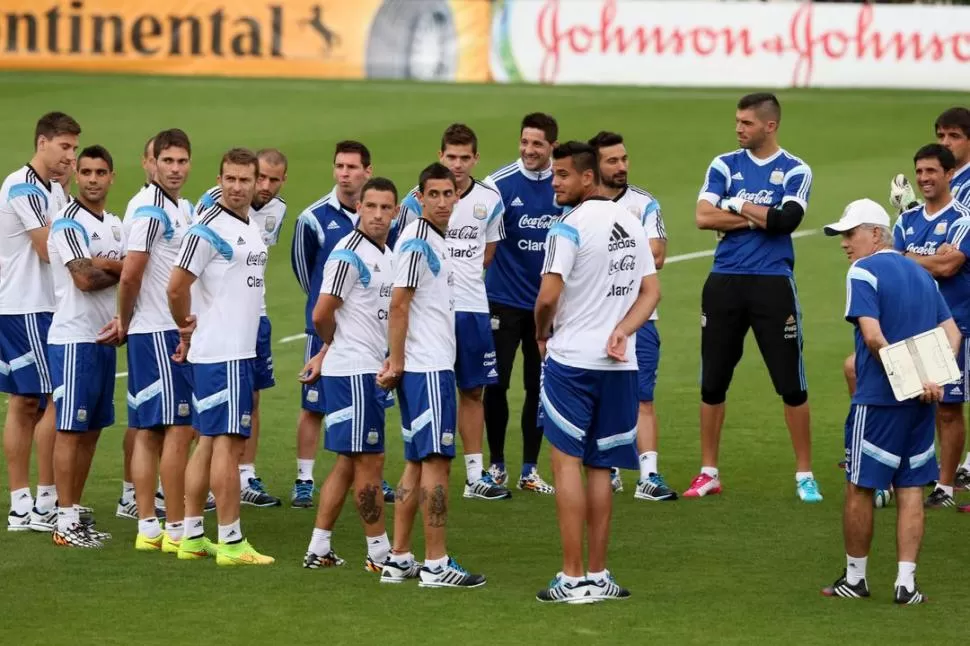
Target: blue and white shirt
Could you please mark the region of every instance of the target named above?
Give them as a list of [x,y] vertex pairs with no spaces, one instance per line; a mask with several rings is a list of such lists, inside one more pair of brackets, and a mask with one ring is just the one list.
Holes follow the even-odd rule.
[[[926,214],[925,205],[920,205],[901,214],[893,228],[894,247],[897,251],[929,256],[935,255],[940,246],[946,243],[952,245],[970,259],[970,209],[952,199],[948,204],[931,216]],[[954,276],[937,279],[940,291],[948,305],[961,332],[970,334],[970,262],[965,262]]]
[[864,340],[858,324],[859,317],[868,317],[878,320],[885,339],[891,344],[930,330],[952,317],[949,309],[932,277],[918,263],[892,250],[883,250],[854,262],[847,271],[845,319],[855,325],[855,367],[857,379],[856,391],[852,398],[852,404],[891,406],[919,404],[918,398],[899,403],[895,397],[881,361],[873,355]]
[[338,241],[350,234],[357,224],[358,218],[353,206],[340,204],[336,187],[332,191],[309,206],[298,217],[294,234],[291,253],[291,265],[300,285],[307,297],[305,308],[305,333],[315,334],[312,318],[312,314],[318,298],[323,280],[324,266],[330,254]]
[[[781,149],[766,159],[758,159],[745,148],[715,157],[709,166],[698,199],[717,206],[722,198],[739,197],[759,206],[780,208],[784,203],[793,201],[807,211],[812,183],[812,171],[802,160]],[[712,273],[728,274],[793,276],[794,252],[790,234],[770,233],[762,229],[743,229],[726,232],[716,247]]]
[[[620,194],[613,198],[614,202],[626,209],[641,222],[648,241],[654,239],[666,241],[667,237],[660,204],[652,194],[645,190],[633,185],[628,185]],[[658,319],[658,311],[654,310],[649,319],[651,321]]]
[[527,170],[520,159],[485,178],[484,184],[495,188],[501,196],[505,211],[503,222],[505,237],[497,246],[494,258],[487,270],[485,282],[488,300],[507,306],[522,309],[533,310],[538,293],[545,250],[545,241],[550,228],[562,215],[562,208],[555,204],[551,167],[537,172]]
[[970,161],[966,165],[956,170],[950,184],[951,193],[955,200],[956,200],[965,206],[970,207]]

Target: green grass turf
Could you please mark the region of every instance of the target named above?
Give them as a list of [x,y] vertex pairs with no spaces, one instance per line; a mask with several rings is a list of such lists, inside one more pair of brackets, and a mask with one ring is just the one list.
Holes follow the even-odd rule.
[[[334,546],[349,564],[337,571],[304,571],[300,566],[315,512],[289,509],[243,510],[244,529],[259,549],[278,558],[275,567],[223,571],[210,562],[185,563],[132,550],[136,524],[112,516],[121,481],[121,425],[105,430],[84,499],[115,538],[102,552],[56,550],[45,535],[0,535],[0,643],[169,643],[204,640],[220,643],[454,643],[586,641],[629,643],[882,642],[905,634],[929,642],[950,639],[969,597],[962,575],[966,519],[951,512],[930,512],[919,578],[932,603],[920,608],[893,608],[890,593],[895,571],[892,510],[879,512],[870,569],[874,598],[864,603],[824,600],[819,593],[844,567],[840,528],[842,429],[848,405],[840,365],[851,348],[851,328],[843,321],[845,260],[835,241],[816,234],[796,241],[797,276],[805,318],[806,360],[813,411],[815,471],[827,499],[814,507],[795,500],[792,455],[781,411],[752,339],[735,376],[721,448],[724,496],[665,504],[633,503],[633,473],[626,474],[627,492],[615,498],[610,567],[634,595],[628,602],[582,607],[539,607],[532,596],[560,567],[554,500],[516,493],[510,503],[467,502],[460,498],[462,465],[457,461],[451,489],[450,550],[468,568],[488,574],[488,586],[476,591],[427,591],[412,585],[389,588],[362,570],[364,551],[359,523],[349,505],[336,529]],[[104,143],[116,157],[118,176],[109,204],[118,214],[143,178],[137,163],[144,139],[161,128],[179,126],[192,136],[195,164],[185,193],[193,200],[214,182],[219,156],[231,145],[278,146],[290,156],[290,176],[284,192],[291,212],[268,274],[278,386],[264,395],[259,471],[272,492],[287,497],[293,480],[301,343],[278,344],[278,339],[302,331],[303,297],[289,268],[289,243],[298,211],[331,189],[331,146],[341,138],[359,138],[373,150],[375,171],[409,189],[423,165],[434,159],[440,133],[451,121],[466,121],[481,140],[480,177],[517,157],[517,122],[526,111],[547,110],[559,118],[562,139],[587,138],[603,127],[624,133],[633,159],[631,180],[656,193],[664,208],[671,256],[712,248],[713,235],[693,228],[693,208],[705,168],[713,155],[736,147],[731,128],[736,90],[613,89],[418,85],[0,74],[0,159],[9,171],[30,158],[33,120],[50,109],[68,110],[83,126],[82,144]],[[891,174],[911,169],[912,152],[932,138],[931,123],[940,110],[965,100],[963,95],[926,93],[783,91],[782,143],[814,168],[814,189],[804,231],[837,218],[847,201],[867,195],[883,202]],[[711,260],[704,257],[671,264],[662,271],[661,331],[664,349],[656,398],[661,424],[660,464],[670,483],[682,491],[698,469],[699,293]],[[395,481],[402,467],[401,440],[392,429],[388,441],[387,479]],[[508,441],[509,470],[518,470],[520,443],[514,423]],[[333,459],[321,451],[315,472],[321,481]],[[124,380],[118,380],[118,421],[124,424]],[[522,393],[518,384],[512,390],[512,418],[517,420]],[[540,470],[550,475],[545,451]],[[387,424],[396,429],[396,409]]]

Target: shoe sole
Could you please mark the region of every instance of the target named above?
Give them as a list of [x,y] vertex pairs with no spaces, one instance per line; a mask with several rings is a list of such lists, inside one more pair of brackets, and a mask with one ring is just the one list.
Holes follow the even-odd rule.
[[10,532],[27,532],[31,530],[30,525],[16,526],[8,526],[7,531]]
[[251,506],[259,508],[277,507],[282,505],[282,501],[277,501],[269,503],[262,504],[244,501],[240,501],[242,505]]
[[546,604],[561,604],[563,603],[571,605],[583,605],[596,603],[601,599],[589,597],[574,598],[554,599],[542,599],[536,594],[536,599],[539,603]]
[[678,499],[678,495],[674,492],[663,496],[653,496],[649,494],[643,494],[638,492],[634,494],[634,498],[637,500],[653,501],[657,502],[668,501],[674,501]]
[[36,523],[31,523],[29,527],[31,531],[42,533],[52,533],[56,528],[56,524],[49,525]]
[[404,583],[410,579],[404,578],[398,578],[386,577],[380,576],[380,583],[385,584],[383,583],[390,584],[400,584]]
[[481,587],[485,585],[488,581],[483,581],[480,583],[473,585],[460,585],[432,582],[419,581],[419,587],[428,588],[444,588],[467,589],[471,589]]
[[512,498],[511,492],[507,492],[505,495],[494,497],[489,497],[473,493],[466,492],[463,494],[463,498],[468,499],[476,499],[488,501],[499,500],[507,500]]

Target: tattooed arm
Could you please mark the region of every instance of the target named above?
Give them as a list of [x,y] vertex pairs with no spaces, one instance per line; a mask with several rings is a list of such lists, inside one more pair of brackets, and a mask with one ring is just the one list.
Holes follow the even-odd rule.
[[109,274],[116,276],[120,279],[123,267],[123,260],[112,260],[105,258],[92,258],[92,263],[95,267],[104,271]]
[[66,266],[76,287],[83,292],[98,291],[115,285],[119,282],[119,277],[111,274],[106,271],[95,266],[91,258],[80,258],[68,262]]

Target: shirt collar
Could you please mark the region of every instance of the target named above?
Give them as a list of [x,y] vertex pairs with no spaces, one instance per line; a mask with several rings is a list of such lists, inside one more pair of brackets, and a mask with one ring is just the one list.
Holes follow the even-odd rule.
[[346,210],[339,200],[337,188],[335,185],[326,198],[326,202],[335,210],[340,212],[356,221],[356,212]]
[[552,166],[551,162],[546,168],[538,171],[533,171],[526,169],[522,160],[521,156],[516,162],[519,172],[532,181],[542,181],[551,177],[552,173]]

